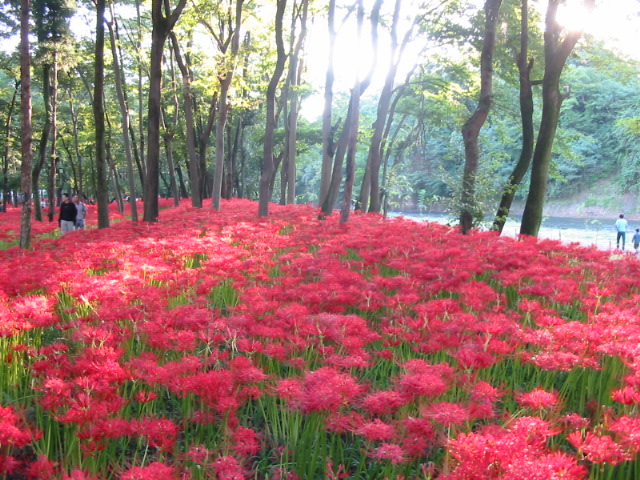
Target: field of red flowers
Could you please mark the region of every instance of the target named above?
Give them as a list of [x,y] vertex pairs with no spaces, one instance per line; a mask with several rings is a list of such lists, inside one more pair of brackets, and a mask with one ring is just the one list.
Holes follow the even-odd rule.
[[[0,254],[0,478],[164,480],[175,479],[523,479],[639,479],[640,423],[640,263],[632,254],[611,260],[607,252],[551,241],[515,240],[484,232],[463,237],[446,226],[354,214],[347,225],[339,226],[337,217],[319,221],[316,210],[307,206],[271,207],[272,217],[258,220],[255,202],[235,200],[223,203],[221,212],[184,206],[162,210],[158,224],[119,222],[108,228],[40,236],[30,252],[8,246]],[[3,232],[19,232],[17,211],[0,215]]]

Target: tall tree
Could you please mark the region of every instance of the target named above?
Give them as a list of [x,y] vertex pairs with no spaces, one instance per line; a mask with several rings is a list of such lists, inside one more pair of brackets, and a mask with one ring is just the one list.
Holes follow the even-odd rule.
[[[291,23],[290,48],[289,63],[287,79],[283,94],[285,110],[285,151],[281,171],[281,204],[295,204],[296,156],[297,133],[299,110],[299,90],[304,62],[301,55],[307,32],[307,21],[309,0],[294,1],[294,6]],[[295,35],[297,21],[301,22],[299,34]]]
[[130,123],[129,110],[126,99],[124,89],[123,75],[120,62],[119,37],[117,30],[118,26],[115,15],[113,4],[110,4],[111,21],[107,23],[109,29],[113,67],[115,79],[116,92],[121,112],[121,119],[123,143],[125,156],[127,163],[127,173],[129,188],[129,201],[131,209],[131,219],[134,223],[138,221],[137,205],[137,195],[134,170],[133,165],[133,158],[130,135]]
[[[152,32],[150,66],[148,118],[148,138],[147,169],[144,190],[144,221],[151,222],[157,221],[159,213],[158,197],[159,189],[160,125],[162,78],[162,59],[165,42],[185,7],[186,0],[179,0],[173,12],[170,11],[169,0],[152,0]],[[163,3],[165,12],[163,14]]]
[[66,63],[73,57],[69,50],[71,43],[71,33],[69,27],[69,21],[74,12],[70,3],[64,0],[34,0],[32,5],[35,31],[38,42],[37,57],[42,65],[43,81],[43,94],[45,105],[46,118],[40,143],[40,153],[38,163],[34,171],[34,188],[36,192],[36,217],[41,221],[38,186],[39,175],[46,162],[46,155],[49,137],[51,137],[51,144],[49,156],[48,195],[48,215],[49,221],[53,221],[55,211],[57,160],[57,109],[58,73],[60,69],[60,63]]
[[[242,15],[244,0],[235,0],[229,2],[226,14],[222,15],[219,19],[220,28],[217,33],[207,21],[203,23],[215,39],[219,50],[223,57],[217,77],[220,85],[218,100],[218,112],[216,128],[216,159],[214,173],[212,195],[212,208],[220,211],[220,204],[225,153],[225,143],[224,138],[228,112],[229,108],[228,97],[229,90],[235,71],[240,43],[240,29],[242,21]],[[235,9],[231,10],[234,3]]]
[[[343,206],[341,213],[341,221],[347,222],[351,205],[352,190],[355,177],[355,150],[356,144],[353,144],[353,149],[349,150],[351,143],[355,139],[350,135],[351,127],[355,125],[357,130],[360,112],[359,105],[360,101],[354,102],[353,95],[362,96],[370,85],[377,63],[378,25],[382,0],[376,0],[371,9],[370,22],[370,37],[373,54],[369,69],[360,81],[359,72],[350,93],[350,99],[344,124],[338,141],[336,145],[331,178],[328,191],[322,202],[321,208],[324,215],[329,215],[333,210],[338,198],[343,171],[343,162],[346,153],[348,164],[351,160],[353,163],[346,166],[346,175],[343,202],[348,200],[348,206]],[[360,43],[362,34],[362,23],[364,19],[364,4],[359,0],[354,4],[357,10],[358,38]],[[354,170],[353,174],[349,173],[350,168]],[[331,140],[329,145],[333,149]],[[353,157],[349,158],[351,152]]]
[[277,56],[275,68],[268,85],[266,96],[266,120],[263,151],[263,164],[260,178],[258,216],[263,217],[268,215],[268,205],[271,198],[271,182],[275,171],[273,147],[276,124],[276,93],[277,87],[284,70],[286,59],[283,36],[283,19],[287,1],[285,0],[276,0],[277,4],[276,8],[275,31]]
[[6,116],[4,128],[5,143],[3,155],[3,175],[2,198],[2,210],[6,212],[6,208],[9,194],[8,181],[9,160],[11,151],[11,133],[13,122],[14,110],[16,106],[16,102],[20,87],[20,80],[15,80],[14,89],[13,93]]
[[521,0],[520,50],[516,58],[519,75],[519,95],[522,137],[522,145],[519,158],[503,189],[500,203],[493,224],[493,230],[502,231],[509,213],[517,189],[530,167],[534,144],[534,129],[533,118],[534,106],[532,89],[531,72],[534,62],[533,58],[529,59],[528,47],[529,41],[529,23],[528,0]]
[[190,179],[192,207],[202,208],[202,191],[201,186],[203,173],[201,171],[196,151],[196,135],[194,121],[194,114],[193,97],[191,85],[193,78],[192,72],[186,63],[183,58],[178,40],[174,32],[171,32],[171,43],[176,61],[180,70],[182,79],[182,85],[183,105],[186,128],[186,141]]
[[[542,116],[532,161],[532,168],[530,186],[523,214],[520,233],[537,237],[541,225],[545,198],[547,190],[552,151],[562,103],[569,93],[560,93],[560,78],[567,59],[582,35],[583,31],[570,31],[566,32],[556,19],[558,7],[563,0],[549,0],[546,13],[544,40],[545,66],[542,84]],[[584,9],[592,9],[595,5],[595,0],[583,0]]]
[[108,167],[105,149],[105,138],[106,134],[104,104],[104,62],[105,18],[106,0],[96,0],[96,31],[95,54],[95,68],[93,102],[93,108],[95,128],[96,156],[96,170],[97,174],[96,185],[96,198],[98,206],[98,228],[109,228],[108,195],[108,184],[107,175]]
[[21,0],[20,13],[20,39],[21,89],[21,152],[22,156],[21,171],[21,216],[20,247],[26,249],[30,247],[31,243],[32,184],[32,124],[31,120],[32,102],[31,96],[29,27],[30,11],[30,0]]
[[328,194],[330,186],[332,166],[334,155],[334,147],[332,121],[333,87],[335,75],[334,72],[334,66],[335,46],[337,33],[335,27],[335,0],[329,0],[327,20],[328,18],[328,23],[329,41],[327,50],[328,54],[328,64],[325,78],[323,119],[322,128],[322,154],[321,179],[319,196],[320,204],[323,204]]
[[476,179],[479,159],[478,142],[479,133],[487,118],[491,106],[493,93],[492,85],[493,77],[493,55],[495,48],[498,16],[502,0],[486,0],[484,6],[485,19],[483,43],[480,62],[480,92],[478,104],[474,112],[464,125],[462,129],[465,151],[465,163],[462,182],[460,205],[460,226],[463,233],[468,232],[473,226],[477,208],[477,203],[475,198],[476,188]]

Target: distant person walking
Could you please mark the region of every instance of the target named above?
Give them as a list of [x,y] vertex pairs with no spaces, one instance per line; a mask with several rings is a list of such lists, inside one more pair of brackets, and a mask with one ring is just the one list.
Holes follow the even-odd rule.
[[75,224],[77,213],[77,209],[74,203],[70,199],[68,193],[62,193],[62,203],[60,204],[59,215],[59,223],[61,230],[62,236],[68,232],[75,230]]
[[617,232],[617,237],[616,241],[617,249],[620,249],[620,241],[622,238],[622,250],[625,250],[625,245],[627,225],[627,221],[628,220],[624,219],[624,214],[620,214],[618,219],[616,220],[615,224]]
[[636,228],[635,231],[635,235],[634,233],[633,240],[634,248],[637,254],[640,246],[640,228]]
[[79,196],[80,195],[73,195],[73,203],[75,204],[77,211],[75,226],[78,229],[85,229],[85,222],[87,210],[86,206]]

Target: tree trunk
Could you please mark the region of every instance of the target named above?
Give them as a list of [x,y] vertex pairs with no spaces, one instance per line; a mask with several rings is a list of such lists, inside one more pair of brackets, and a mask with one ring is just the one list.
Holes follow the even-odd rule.
[[[337,146],[331,181],[328,192],[322,205],[322,211],[324,215],[330,215],[334,207],[337,200],[342,172],[342,162],[345,154],[348,150],[350,146],[349,142],[351,138],[350,129],[352,125],[358,125],[359,117],[359,103],[350,98],[346,119]],[[369,70],[365,76],[361,81],[357,78],[354,87],[351,92],[351,98],[355,94],[361,96],[369,86],[374,72],[378,56],[374,55]],[[372,8],[370,23],[371,23],[371,40],[374,52],[377,52],[377,48],[378,36],[377,32],[380,9],[382,5],[382,0],[377,0]],[[361,42],[362,25],[364,18],[364,6],[362,0],[357,0],[358,10],[358,38]],[[348,204],[347,208],[351,209],[351,200],[352,184],[350,188],[345,184],[345,200],[348,193]],[[353,183],[354,177],[349,174],[348,169],[352,166],[348,165],[346,175]],[[353,105],[358,105],[358,109],[354,111]],[[341,215],[341,222],[345,215]],[[355,162],[355,150],[353,153]],[[348,212],[346,217],[348,220]]]
[[[227,56],[227,47],[230,41],[231,48],[229,54],[231,60],[228,64],[227,68],[223,68],[218,74],[218,78],[220,85],[220,91],[218,101],[218,114],[216,126],[216,158],[214,172],[212,192],[211,191],[212,201],[211,207],[216,210],[220,210],[220,203],[222,191],[222,185],[224,170],[225,148],[225,140],[224,138],[229,107],[228,98],[228,94],[235,71],[240,43],[240,31],[242,20],[242,11],[244,0],[236,0],[234,23],[232,24],[231,18],[227,18],[228,32],[228,36],[225,42],[220,35],[215,35],[211,28],[210,31],[218,41],[218,47],[223,55]],[[229,17],[232,12],[228,12]]]
[[[337,35],[335,28],[335,0],[330,0],[328,8],[328,26],[329,34],[328,57],[328,63],[325,81],[324,101],[322,135],[322,151],[323,153],[321,171],[321,180],[319,196],[319,201],[320,205],[324,205],[327,200],[332,178],[332,165],[335,151],[334,146],[332,128],[332,109],[333,95],[334,73],[334,61],[336,37]],[[330,212],[323,212],[328,215]]]
[[521,48],[516,60],[519,72],[519,82],[520,92],[519,96],[522,131],[522,146],[519,159],[507,181],[503,189],[501,200],[494,221],[492,229],[501,232],[508,217],[513,200],[517,189],[529,168],[533,152],[534,142],[534,134],[533,115],[534,109],[532,89],[530,74],[533,67],[533,59],[528,60],[528,0],[522,0],[521,9]]
[[159,211],[158,199],[159,189],[160,123],[161,107],[162,73],[162,60],[165,41],[179,17],[186,3],[186,0],[180,0],[174,11],[166,16],[162,14],[163,4],[162,0],[152,0],[152,33],[149,86],[148,127],[147,167],[144,192],[144,221],[153,222],[158,221]]
[[43,82],[42,91],[45,110],[45,122],[43,126],[38,148],[38,159],[35,165],[32,166],[32,190],[34,197],[35,218],[39,221],[43,221],[42,210],[39,185],[41,173],[46,161],[46,156],[49,137],[51,129],[51,113],[50,64],[45,64],[42,71],[43,77]]
[[191,73],[183,60],[178,41],[174,33],[171,33],[171,37],[174,54],[176,61],[181,72],[183,92],[183,104],[186,127],[186,140],[187,152],[189,163],[189,170],[191,190],[192,207],[202,208],[201,173],[196,151],[193,102],[191,87]]
[[50,167],[48,181],[48,197],[49,203],[48,214],[48,218],[51,223],[54,219],[55,213],[56,187],[57,159],[57,118],[58,96],[58,71],[57,56],[54,51],[53,56],[51,87],[51,139],[50,162]]
[[4,157],[3,168],[2,206],[5,213],[9,194],[8,185],[8,176],[9,160],[11,149],[11,144],[10,140],[11,136],[11,130],[15,105],[20,85],[20,81],[18,79],[15,83],[14,90],[7,114],[7,118],[4,131],[6,140],[3,157]]
[[[530,186],[523,214],[520,233],[526,235],[537,236],[541,225],[553,144],[557,127],[561,105],[566,96],[560,93],[560,79],[563,68],[569,55],[582,35],[582,32],[571,31],[561,40],[562,27],[556,21],[557,8],[561,0],[549,0],[546,16],[546,28],[544,36],[545,68],[542,93],[543,97],[542,116],[536,144],[533,156]],[[596,0],[584,0],[585,8],[590,8],[594,6]]]
[[271,198],[271,181],[275,171],[273,149],[274,134],[276,126],[276,91],[278,83],[284,70],[286,58],[283,39],[283,18],[286,5],[286,0],[277,0],[277,7],[275,25],[275,30],[277,50],[277,56],[276,65],[268,86],[266,96],[266,121],[263,154],[263,164],[259,189],[259,203],[258,216],[263,217],[268,215],[268,205]]
[[462,129],[465,151],[465,160],[460,201],[460,224],[462,233],[466,234],[474,225],[474,221],[479,214],[476,196],[476,180],[479,160],[478,143],[479,133],[487,118],[492,101],[492,94],[493,54],[495,49],[496,29],[499,11],[502,0],[486,0],[484,5],[485,17],[485,26],[480,71],[481,78],[480,97],[477,108],[464,125]]
[[[402,57],[402,53],[410,38],[411,30],[406,33],[400,48],[397,36],[397,29],[401,4],[401,0],[396,0],[391,29],[391,48],[388,68],[378,104],[376,120],[373,125],[373,133],[371,139],[366,167],[360,197],[360,206],[363,211],[380,212],[381,208],[380,186],[379,180],[382,157],[381,145],[383,140],[383,135],[390,109],[393,87],[399,62]],[[398,55],[399,46],[400,50]]]
[[21,167],[21,223],[19,244],[21,249],[28,249],[31,245],[32,181],[32,124],[31,120],[32,106],[31,91],[29,29],[30,5],[29,0],[21,0],[20,15],[21,20],[20,35],[21,93],[21,152],[22,156]]
[[115,22],[115,13],[112,5],[110,5],[112,22],[107,23],[110,35],[116,91],[120,107],[123,140],[125,157],[127,162],[127,171],[129,190],[129,201],[131,209],[131,219],[134,223],[138,221],[137,205],[137,194],[135,184],[135,175],[133,165],[133,159],[129,132],[130,122],[128,110],[128,106],[125,99],[122,83],[122,72],[120,66],[118,51],[118,44],[116,34],[117,25]]
[[93,101],[93,109],[95,125],[96,145],[96,169],[97,173],[96,184],[96,198],[98,205],[98,228],[109,228],[108,198],[108,184],[107,171],[108,167],[105,155],[105,118],[103,98],[104,94],[104,38],[105,34],[104,25],[104,17],[106,5],[106,0],[97,0],[96,5],[97,18],[96,29],[95,56],[95,75]]
[[123,215],[124,211],[124,203],[122,194],[122,190],[120,185],[119,178],[113,158],[111,154],[110,143],[106,142],[105,147],[105,154],[106,160],[108,165],[111,170],[113,178],[113,188],[115,193],[115,197],[117,204],[118,212]]

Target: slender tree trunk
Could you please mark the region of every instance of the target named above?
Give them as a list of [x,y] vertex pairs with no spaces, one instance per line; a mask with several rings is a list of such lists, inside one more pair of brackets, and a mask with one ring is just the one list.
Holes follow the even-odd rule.
[[476,194],[476,180],[479,160],[478,143],[479,133],[487,118],[492,101],[493,54],[495,49],[496,31],[499,11],[502,0],[486,0],[484,5],[485,17],[485,25],[480,72],[481,77],[480,98],[477,108],[461,129],[465,148],[465,163],[462,182],[460,213],[460,224],[462,233],[467,233],[474,226],[474,219],[479,215]]
[[29,249],[31,244],[32,180],[32,124],[31,120],[32,104],[31,94],[29,28],[30,6],[29,0],[21,0],[20,15],[21,19],[20,36],[21,34],[20,49],[21,79],[21,152],[22,156],[21,169],[21,224],[19,246],[23,249]]
[[[339,189],[342,172],[342,163],[344,154],[349,152],[351,135],[350,129],[352,125],[358,125],[359,117],[359,99],[356,103],[351,97],[345,123],[338,142],[330,186],[322,207],[323,214],[329,215],[332,211],[339,194]],[[379,14],[382,4],[382,0],[376,0],[373,6],[370,20],[371,28],[371,40],[373,51],[377,52]],[[369,70],[361,81],[357,80],[351,92],[351,96],[355,94],[361,96],[369,86],[377,63],[377,55],[374,54]],[[358,39],[361,41],[362,24],[364,19],[364,5],[362,0],[356,2],[357,8]],[[346,186],[347,179],[345,179],[345,201],[348,195],[348,204],[347,208],[351,208],[352,185]],[[353,183],[355,176],[349,174],[349,169],[352,165],[347,165],[346,177]],[[341,214],[341,221],[347,221],[348,215]],[[358,105],[358,109],[354,110],[353,105]],[[354,159],[355,163],[355,151],[353,151]]]
[[[233,25],[230,18],[228,19],[229,33],[229,37],[231,48],[229,54],[231,60],[227,68],[219,72],[218,77],[220,85],[218,103],[219,107],[216,128],[216,157],[213,180],[212,197],[212,209],[220,210],[220,204],[224,169],[225,149],[225,143],[224,139],[228,112],[229,108],[228,98],[228,94],[235,71],[240,43],[240,29],[242,21],[242,12],[244,0],[236,0],[235,7],[235,15]],[[221,42],[221,37],[217,36],[219,49],[223,54],[227,55],[227,42]]]
[[55,212],[56,188],[57,159],[57,119],[58,97],[58,65],[55,51],[54,53],[52,68],[51,89],[51,139],[50,162],[48,193],[49,206],[48,211],[48,218],[51,223],[54,220]]
[[160,126],[162,79],[162,61],[164,46],[166,40],[186,4],[186,0],[180,0],[174,11],[166,16],[162,14],[163,4],[162,0],[152,0],[152,34],[151,49],[148,116],[148,132],[147,139],[148,143],[147,164],[144,193],[144,221],[153,222],[158,221],[159,211],[158,199],[159,189]]
[[[334,147],[332,128],[332,109],[333,95],[335,46],[337,34],[335,28],[335,0],[330,0],[328,8],[328,29],[329,33],[328,56],[328,63],[325,81],[324,101],[322,135],[322,151],[323,153],[321,171],[321,180],[319,196],[319,201],[320,205],[324,205],[327,200],[332,178],[332,166],[335,152]],[[331,212],[323,212],[328,215]]]
[[96,145],[96,169],[97,173],[96,184],[96,198],[98,205],[98,228],[109,228],[108,195],[109,194],[107,172],[108,167],[105,155],[105,134],[106,136],[104,105],[103,101],[104,93],[104,39],[105,35],[104,22],[104,17],[106,5],[106,0],[97,0],[96,5],[97,18],[96,29],[95,56],[95,75],[93,101],[93,109],[95,125]]
[[[557,9],[562,0],[549,0],[546,16],[546,28],[544,36],[545,46],[545,68],[542,93],[543,100],[541,121],[532,161],[532,168],[530,186],[523,214],[520,233],[526,235],[537,236],[541,225],[553,144],[559,118],[561,104],[568,94],[560,94],[560,79],[563,68],[569,55],[582,35],[582,32],[571,31],[561,40],[562,27],[556,21]],[[595,0],[584,0],[585,8],[592,8],[595,4]]]
[[113,189],[115,193],[115,197],[117,204],[118,212],[123,215],[124,211],[124,204],[123,197],[118,174],[111,152],[110,143],[106,141],[105,148],[105,157],[109,168],[111,169],[113,181]]
[[50,74],[51,68],[49,64],[45,64],[42,71],[43,77],[43,85],[42,89],[45,112],[45,121],[39,143],[38,152],[38,159],[36,163],[32,168],[32,189],[34,197],[35,218],[39,221],[43,221],[40,193],[40,176],[45,164],[47,155],[47,149],[51,127],[51,101]]
[[391,29],[391,47],[389,63],[385,80],[378,104],[376,120],[373,125],[373,133],[371,139],[364,179],[360,196],[361,211],[381,212],[381,204],[379,180],[382,157],[381,145],[383,140],[383,134],[389,113],[396,74],[403,50],[410,38],[411,30],[407,32],[400,47],[397,37],[397,29],[401,6],[401,0],[396,0]]
[[8,177],[9,159],[11,151],[11,130],[13,119],[14,109],[16,105],[16,101],[20,86],[20,82],[18,79],[15,83],[14,90],[7,114],[7,118],[4,131],[6,140],[3,157],[4,157],[3,170],[3,184],[2,193],[3,191],[2,200],[3,210],[5,213],[9,194],[8,185]]
[[260,182],[259,193],[259,202],[258,217],[268,216],[268,205],[271,198],[271,181],[275,171],[273,149],[274,134],[276,126],[276,91],[278,83],[284,70],[286,58],[283,39],[283,18],[286,5],[286,0],[277,0],[277,7],[275,25],[275,30],[277,50],[277,56],[275,68],[267,89],[266,100],[266,119],[264,143],[263,156],[263,164]]
[[187,152],[189,163],[189,168],[191,191],[192,207],[202,208],[201,178],[202,174],[196,152],[196,147],[194,121],[194,113],[191,86],[191,73],[183,60],[178,41],[174,33],[171,33],[171,37],[173,49],[177,64],[181,72],[183,93],[183,105],[186,127],[186,140]]
[[503,189],[501,200],[493,224],[493,229],[502,232],[505,223],[510,212],[511,206],[517,189],[528,170],[530,166],[534,147],[534,132],[533,115],[534,109],[531,78],[530,74],[533,67],[533,59],[528,60],[528,0],[522,0],[521,9],[521,48],[516,60],[519,72],[519,81],[520,91],[519,95],[522,131],[522,146],[519,159],[507,181]]
[[110,5],[112,22],[107,23],[110,35],[116,91],[120,108],[124,151],[127,164],[127,171],[129,191],[129,201],[131,209],[131,219],[134,223],[138,221],[137,205],[137,194],[135,184],[135,175],[133,165],[133,159],[129,132],[130,122],[128,110],[128,106],[126,102],[122,84],[122,72],[120,66],[118,51],[118,44],[116,34],[117,25],[115,22],[115,13],[112,5]]
[[143,116],[144,106],[143,83],[144,74],[143,71],[143,57],[142,40],[144,30],[142,26],[142,18],[140,10],[140,0],[135,0],[137,28],[137,42],[136,46],[138,66],[137,64],[138,96],[138,119],[139,145],[138,149],[140,158],[140,163],[138,166],[141,177],[141,183],[144,187],[145,182],[146,172],[145,143],[145,136]]

